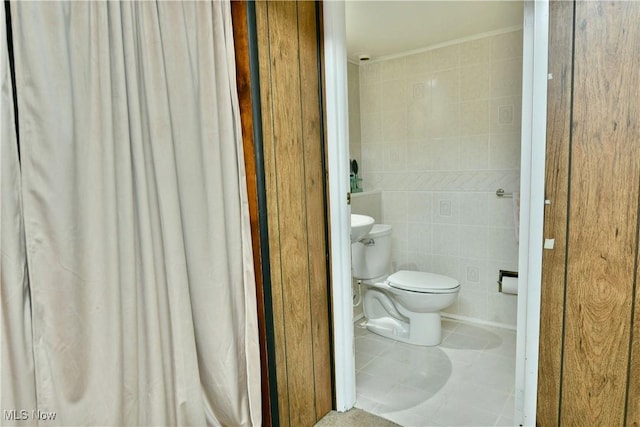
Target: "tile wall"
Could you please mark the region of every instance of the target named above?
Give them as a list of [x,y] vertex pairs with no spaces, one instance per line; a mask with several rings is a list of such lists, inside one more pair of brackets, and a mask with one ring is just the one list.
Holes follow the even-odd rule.
[[[361,151],[361,142],[360,101],[359,66],[349,62],[347,67],[348,85],[349,141],[349,158],[357,160],[360,169],[362,164]],[[362,300],[360,290],[356,282],[352,279],[352,295],[354,295],[353,319],[357,319],[363,317]],[[358,208],[366,208],[366,198],[361,198],[361,205],[354,209],[354,203],[352,203],[352,212],[366,214],[365,212],[358,212]]]
[[466,317],[513,326],[516,322],[516,296],[498,293],[497,281],[499,269],[517,270],[518,255],[512,199],[500,199],[494,194],[499,187],[510,193],[519,189],[522,58],[522,30],[480,38],[414,54],[361,65],[359,69],[361,166],[364,190],[382,190],[383,221],[393,226],[393,264],[395,268],[415,269],[449,275],[459,280],[462,286],[457,303],[444,311]]
[[347,67],[348,85],[348,102],[349,124],[349,151],[350,159],[356,159],[359,165],[361,162],[361,133],[360,110],[360,99],[359,76],[359,65],[349,62]]

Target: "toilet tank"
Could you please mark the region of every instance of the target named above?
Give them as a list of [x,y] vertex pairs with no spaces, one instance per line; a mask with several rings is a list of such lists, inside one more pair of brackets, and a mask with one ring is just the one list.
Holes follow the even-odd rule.
[[391,234],[392,226],[385,224],[375,224],[370,232],[360,241],[352,244],[352,270],[354,278],[363,280],[370,279],[375,279],[390,273],[391,254]]

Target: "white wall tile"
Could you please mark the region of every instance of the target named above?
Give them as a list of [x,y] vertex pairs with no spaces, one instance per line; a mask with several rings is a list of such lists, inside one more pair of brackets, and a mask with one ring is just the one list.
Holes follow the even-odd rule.
[[514,96],[520,96],[522,92],[522,57],[500,61],[491,62],[491,97],[495,98],[499,97]]
[[398,265],[398,270],[426,271],[432,271],[432,255],[427,253],[421,252],[414,252],[408,251],[407,256],[406,263]]
[[432,260],[433,269],[432,272],[439,274],[445,275],[453,278],[460,281],[459,272],[460,258],[455,256],[437,255],[433,255]]
[[434,160],[430,145],[425,141],[412,141],[410,140],[407,145],[407,170],[415,171],[430,170],[434,169]]
[[520,166],[521,140],[520,133],[505,133],[503,134],[492,134],[490,140],[490,146],[489,167],[492,169],[514,169],[519,170]]
[[467,192],[465,193],[461,193],[460,198],[460,223],[467,225],[480,225],[485,226],[488,224],[489,206],[488,197],[490,196],[486,193],[479,193]]
[[514,207],[512,198],[500,198],[492,194],[489,198],[489,219],[488,223],[490,226],[503,227],[514,227]]
[[460,221],[460,206],[459,202],[460,194],[456,192],[434,192],[432,195],[432,220],[434,224],[458,224]]
[[384,144],[384,171],[405,171],[407,166],[407,144],[403,141],[397,143],[391,144]]
[[369,85],[362,85],[360,89],[360,107],[361,115],[365,115],[377,113],[382,113],[382,84],[371,84]]
[[378,63],[380,64],[380,77],[382,81],[402,79],[406,78],[405,77],[405,58],[403,57],[396,58]]
[[384,223],[391,224],[393,231],[391,236],[392,252],[392,263],[395,272],[397,269],[397,265],[406,262],[408,241],[408,223],[404,221],[391,221],[385,220]]
[[[378,190],[382,190],[384,186],[385,174],[380,172],[374,172],[368,171],[364,169],[362,174],[363,180],[363,187],[364,191]],[[364,151],[363,154],[364,157]]]
[[407,192],[401,191],[389,191],[387,192],[383,192],[382,198],[383,210],[383,221],[386,223],[394,223],[401,222],[406,225],[408,218],[408,201]]
[[371,143],[382,142],[382,112],[376,112],[378,113],[362,114],[360,119],[361,123],[361,144]]
[[384,170],[384,158],[385,150],[386,145],[382,144],[362,144],[363,149],[362,154],[362,161],[360,164],[360,168],[367,171],[372,172],[378,172]]
[[485,259],[487,254],[488,244],[488,231],[487,227],[460,225],[459,256],[466,258]]
[[461,100],[466,101],[470,100],[485,99],[489,98],[491,91],[491,84],[490,63],[480,63],[467,66],[460,71],[460,94]]
[[428,223],[432,223],[432,196],[431,192],[423,191],[418,192],[412,192],[408,193],[408,221],[413,222]]
[[431,53],[427,51],[407,56],[405,58],[406,76],[418,75],[422,75],[427,74],[432,71],[432,57]]
[[491,45],[491,40],[488,38],[483,38],[463,43],[460,46],[460,65],[464,67],[465,66],[481,63],[486,63],[490,61]]
[[467,101],[460,103],[460,134],[463,135],[484,134],[489,132],[491,128],[490,115],[490,101],[486,99],[478,99],[480,100]]
[[522,35],[522,30],[518,31],[510,32],[494,36],[490,39],[491,45],[491,60],[493,61],[517,57],[522,57],[523,42]]
[[[360,66],[361,136],[363,187],[382,190],[382,222],[393,225],[392,249],[393,266],[450,275],[464,283],[462,297],[448,310],[465,316],[510,323],[515,305],[497,297],[497,269],[505,268],[517,269],[517,255],[511,199],[497,199],[494,192],[500,187],[509,192],[519,189],[522,32],[516,31],[441,48],[387,61]],[[470,280],[467,269],[472,268]]]
[[391,267],[393,272],[400,270],[402,265],[407,265],[408,262],[409,252],[403,249],[398,249],[392,254],[392,258]]
[[460,45],[458,44],[447,46],[430,51],[430,58],[433,71],[437,71],[455,68],[459,66],[460,60]]
[[360,95],[359,72],[358,66],[350,63],[349,62],[347,67],[348,73],[348,90],[349,126],[349,154],[350,158],[355,159],[359,162],[361,161],[361,128],[362,128],[360,120]]
[[493,134],[500,133],[519,133],[521,124],[521,97],[507,97],[505,98],[496,98],[491,100],[491,131]]
[[422,223],[408,222],[408,230],[407,249],[409,252],[422,253],[432,253],[432,248],[433,237],[432,234],[432,224]]
[[439,225],[434,225],[432,230],[433,238],[432,245],[434,254],[455,257],[459,256],[460,252],[460,226],[449,224],[437,224]]
[[382,83],[382,106],[383,112],[400,109],[405,109],[408,101],[407,94],[407,86],[404,80],[390,80]]
[[382,130],[383,142],[392,143],[406,139],[407,132],[406,113],[406,109],[400,107],[400,109],[385,111],[383,115],[382,126]]
[[359,65],[360,77],[361,85],[366,85],[375,83],[379,83],[381,81],[380,76],[380,63],[367,63]]
[[493,260],[502,261],[512,264],[517,263],[518,253],[518,246],[515,239],[515,232],[514,228],[493,228],[490,232],[488,238],[489,245],[488,250],[488,257]]
[[517,295],[505,294],[497,292],[488,296],[488,312],[489,320],[495,322],[506,324],[516,324],[517,318]]
[[456,103],[460,101],[460,72],[458,68],[437,72],[432,75],[431,82],[432,105],[440,105]]
[[431,161],[433,170],[454,170],[458,167],[459,149],[459,139],[456,137],[451,137],[447,138],[432,138],[429,144]]
[[412,76],[407,79],[405,83],[406,84],[407,104],[408,108],[411,108],[431,105],[431,99],[432,91],[430,78],[420,75],[422,76]]
[[432,103],[431,117],[428,125],[431,136],[436,138],[441,137],[446,137],[457,136],[460,128],[459,111],[459,103],[445,104],[437,104]]
[[410,140],[424,140],[429,138],[431,126],[431,105],[421,105],[417,106],[409,107],[407,113],[407,138]]
[[460,170],[481,170],[488,169],[489,165],[489,137],[488,133],[483,135],[466,135],[460,137],[460,149],[459,166]]
[[459,276],[461,284],[474,290],[477,292],[486,292],[486,283],[491,279],[489,275],[487,261],[483,259],[473,258],[460,258],[460,271]]
[[488,298],[485,292],[480,292],[473,290],[470,286],[462,286],[459,292],[456,310],[458,314],[480,319],[486,319],[488,315]]

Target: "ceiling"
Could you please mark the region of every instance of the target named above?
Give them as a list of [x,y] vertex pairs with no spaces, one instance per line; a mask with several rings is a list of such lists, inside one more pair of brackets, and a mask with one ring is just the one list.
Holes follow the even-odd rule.
[[348,58],[356,61],[360,54],[370,55],[372,59],[424,48],[467,37],[511,27],[522,26],[523,16],[523,1],[486,1],[482,0],[468,1],[410,1],[396,0],[386,1],[364,0],[346,0],[345,5],[347,49]]

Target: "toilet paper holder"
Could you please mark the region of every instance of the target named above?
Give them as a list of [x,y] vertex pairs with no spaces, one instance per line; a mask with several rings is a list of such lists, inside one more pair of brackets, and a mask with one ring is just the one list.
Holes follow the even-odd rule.
[[499,270],[499,277],[497,282],[499,286],[499,292],[503,292],[502,288],[503,284],[502,282],[504,277],[507,277],[518,278],[518,272],[505,270]]

